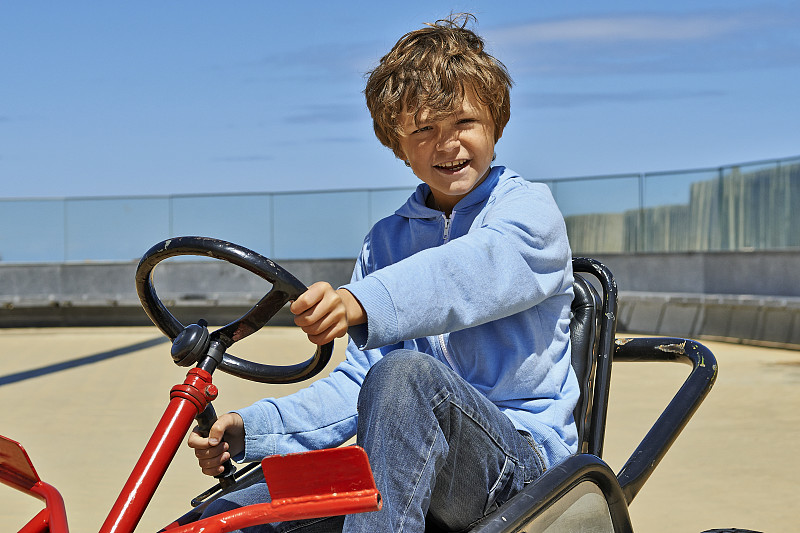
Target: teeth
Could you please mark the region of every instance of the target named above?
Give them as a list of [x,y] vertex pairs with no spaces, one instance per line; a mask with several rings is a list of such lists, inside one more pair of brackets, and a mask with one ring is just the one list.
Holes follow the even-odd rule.
[[451,169],[455,168],[460,167],[466,164],[469,160],[465,159],[461,159],[463,160],[459,160],[443,163],[435,166],[446,169]]

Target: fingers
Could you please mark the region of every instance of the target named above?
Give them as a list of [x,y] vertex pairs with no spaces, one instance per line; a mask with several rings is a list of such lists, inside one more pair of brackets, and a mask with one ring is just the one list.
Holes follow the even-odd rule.
[[[337,295],[330,284],[325,282],[317,282],[312,285],[291,304],[290,311],[304,322],[312,316],[322,302],[329,303],[332,298]],[[317,313],[319,316],[322,312],[321,308]]]
[[223,464],[232,457],[229,452],[229,443],[220,440],[216,445],[211,445],[208,438],[204,438],[192,431],[189,438],[188,445],[193,449],[199,465],[203,473],[210,476],[218,475],[224,471]]
[[228,428],[230,421],[226,414],[217,419],[210,429],[207,441],[210,446],[217,446],[222,440]]
[[203,437],[194,431],[190,434],[187,443],[189,447],[193,448],[200,467],[204,474],[212,476],[222,473],[224,469],[223,464],[244,449],[244,425],[240,415],[233,413],[227,413],[219,418],[211,427],[208,438]]
[[197,432],[197,428],[196,426],[189,435],[188,439],[187,444],[190,448],[196,449],[205,449],[209,447],[208,440],[207,438],[200,436]]
[[293,303],[290,308],[291,312],[295,314],[295,322],[307,335],[310,341],[319,345],[325,344],[347,333],[348,324],[346,309],[339,294],[327,282],[319,282],[314,284]]
[[342,326],[338,323],[336,323],[318,333],[313,334],[306,331],[309,341],[316,345],[321,346],[344,336],[347,332],[347,328]]

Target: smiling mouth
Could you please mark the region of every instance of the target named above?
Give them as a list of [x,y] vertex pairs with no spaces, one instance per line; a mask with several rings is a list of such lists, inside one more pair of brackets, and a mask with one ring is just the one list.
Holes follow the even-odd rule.
[[471,160],[467,159],[462,159],[439,164],[433,166],[438,169],[452,172],[456,172],[461,170],[469,164]]

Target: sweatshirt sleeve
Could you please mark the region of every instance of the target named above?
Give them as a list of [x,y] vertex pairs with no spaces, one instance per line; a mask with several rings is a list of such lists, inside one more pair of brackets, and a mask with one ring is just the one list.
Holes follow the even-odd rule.
[[[571,281],[571,256],[564,220],[546,186],[515,182],[508,184],[514,189],[491,199],[481,218],[475,220],[469,232],[440,246],[425,249],[392,265],[387,266],[345,286],[361,303],[368,316],[367,325],[358,332],[350,331],[359,348],[367,349],[411,339],[456,331],[508,316],[532,307],[564,289]],[[453,220],[460,214],[455,210]]]
[[[255,461],[269,455],[281,453],[292,453],[337,446],[355,435],[357,420],[357,400],[361,385],[368,370],[385,350],[359,350],[351,340],[347,348],[346,359],[341,363],[326,377],[318,380],[309,386],[285,397],[263,399],[236,412],[241,415],[245,426],[245,452],[234,459],[238,461]],[[353,280],[361,279],[363,275],[360,259],[353,275]]]

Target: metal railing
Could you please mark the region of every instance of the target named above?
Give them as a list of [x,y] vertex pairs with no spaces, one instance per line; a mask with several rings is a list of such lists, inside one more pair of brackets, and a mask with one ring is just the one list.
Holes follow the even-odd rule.
[[799,157],[795,158],[732,165],[717,168],[558,180],[548,182],[565,217],[573,251],[582,254],[611,253],[657,253],[800,249],[800,162]]
[[[127,261],[138,259],[152,244],[175,235],[202,235],[233,241],[276,259],[329,259],[355,257],[371,224],[393,212],[410,195],[414,188],[395,188],[313,192],[25,199],[0,199],[0,261],[19,263],[42,262]],[[574,254],[800,249],[800,157],[705,169],[546,180],[565,217]]]

